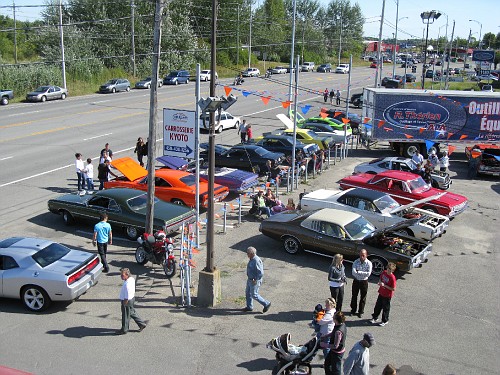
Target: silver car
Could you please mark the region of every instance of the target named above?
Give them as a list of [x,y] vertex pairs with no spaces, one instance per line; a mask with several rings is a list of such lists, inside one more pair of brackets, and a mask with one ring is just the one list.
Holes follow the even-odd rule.
[[31,311],[38,312],[45,310],[52,301],[72,301],[84,294],[87,290],[97,283],[103,268],[99,259],[96,255],[83,251],[73,250],[61,244],[46,239],[22,237],[11,237],[0,241],[0,297],[7,298],[21,299],[26,308]]
[[118,91],[130,91],[130,82],[126,79],[112,79],[110,80],[109,80],[104,84],[100,86],[99,92],[104,93],[114,93]]
[[26,99],[27,101],[40,102],[44,102],[48,100],[62,99],[63,101],[68,95],[68,90],[64,88],[57,86],[52,86],[40,86],[34,91],[27,94]]
[[[139,81],[135,84],[135,88],[138,89],[151,89],[152,77],[147,77],[140,81]],[[159,78],[157,82],[158,82],[158,87],[162,87],[163,85],[163,80]]]

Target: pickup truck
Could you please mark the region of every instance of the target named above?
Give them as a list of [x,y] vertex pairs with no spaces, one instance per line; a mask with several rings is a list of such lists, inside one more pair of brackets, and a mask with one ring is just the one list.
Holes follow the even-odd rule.
[[6,105],[10,102],[8,101],[14,98],[13,90],[7,90],[1,89],[0,92],[0,101],[1,105]]

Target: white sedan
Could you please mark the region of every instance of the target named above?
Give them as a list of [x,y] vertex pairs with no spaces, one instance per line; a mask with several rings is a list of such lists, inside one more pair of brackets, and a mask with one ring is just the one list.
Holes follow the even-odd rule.
[[[199,77],[200,81],[210,81],[211,79],[211,70],[201,70],[200,73]],[[216,71],[215,76],[216,81],[218,79],[218,75]]]
[[7,298],[21,299],[26,308],[31,311],[38,312],[45,310],[52,301],[71,301],[76,299],[97,283],[102,271],[103,267],[97,255],[83,251],[73,250],[61,244],[40,238],[12,237],[0,241],[0,297]]
[[271,73],[274,74],[286,74],[287,72],[287,71],[286,67],[281,66],[277,66],[273,68],[271,68]]
[[390,196],[384,193],[366,189],[358,188],[352,188],[343,191],[337,190],[328,190],[322,189],[314,191],[303,196],[300,202],[301,209],[307,211],[325,208],[332,208],[339,209],[355,213],[364,217],[379,229],[385,228],[410,219],[418,219],[415,225],[410,226],[404,230],[408,235],[429,241],[443,234],[446,228],[449,224],[449,218],[432,212],[413,207],[423,202],[421,201],[414,202],[408,205],[402,206]]
[[[222,111],[220,115],[216,112],[215,121],[215,132],[220,133],[226,129],[238,129],[241,121],[240,117],[234,116],[227,112]],[[200,128],[207,130],[209,130],[210,118],[208,114],[200,119]]]

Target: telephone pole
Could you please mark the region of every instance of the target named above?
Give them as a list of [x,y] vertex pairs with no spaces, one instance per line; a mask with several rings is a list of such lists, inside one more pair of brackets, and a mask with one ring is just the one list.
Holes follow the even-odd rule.
[[135,7],[134,0],[131,0],[131,42],[132,56],[131,56],[133,71],[133,75],[135,78],[136,74],[136,65],[135,44]]

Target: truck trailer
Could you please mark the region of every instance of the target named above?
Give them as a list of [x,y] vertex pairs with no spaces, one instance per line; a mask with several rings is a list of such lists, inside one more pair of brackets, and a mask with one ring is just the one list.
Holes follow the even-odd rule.
[[451,90],[443,91],[435,90],[365,88],[363,95],[363,125],[361,131],[362,137],[370,143],[377,141],[384,141],[389,142],[393,149],[404,157],[411,157],[418,149],[426,158],[428,152],[434,148],[438,152],[440,143],[459,142],[491,143],[500,141],[500,93],[490,92],[459,91]]

